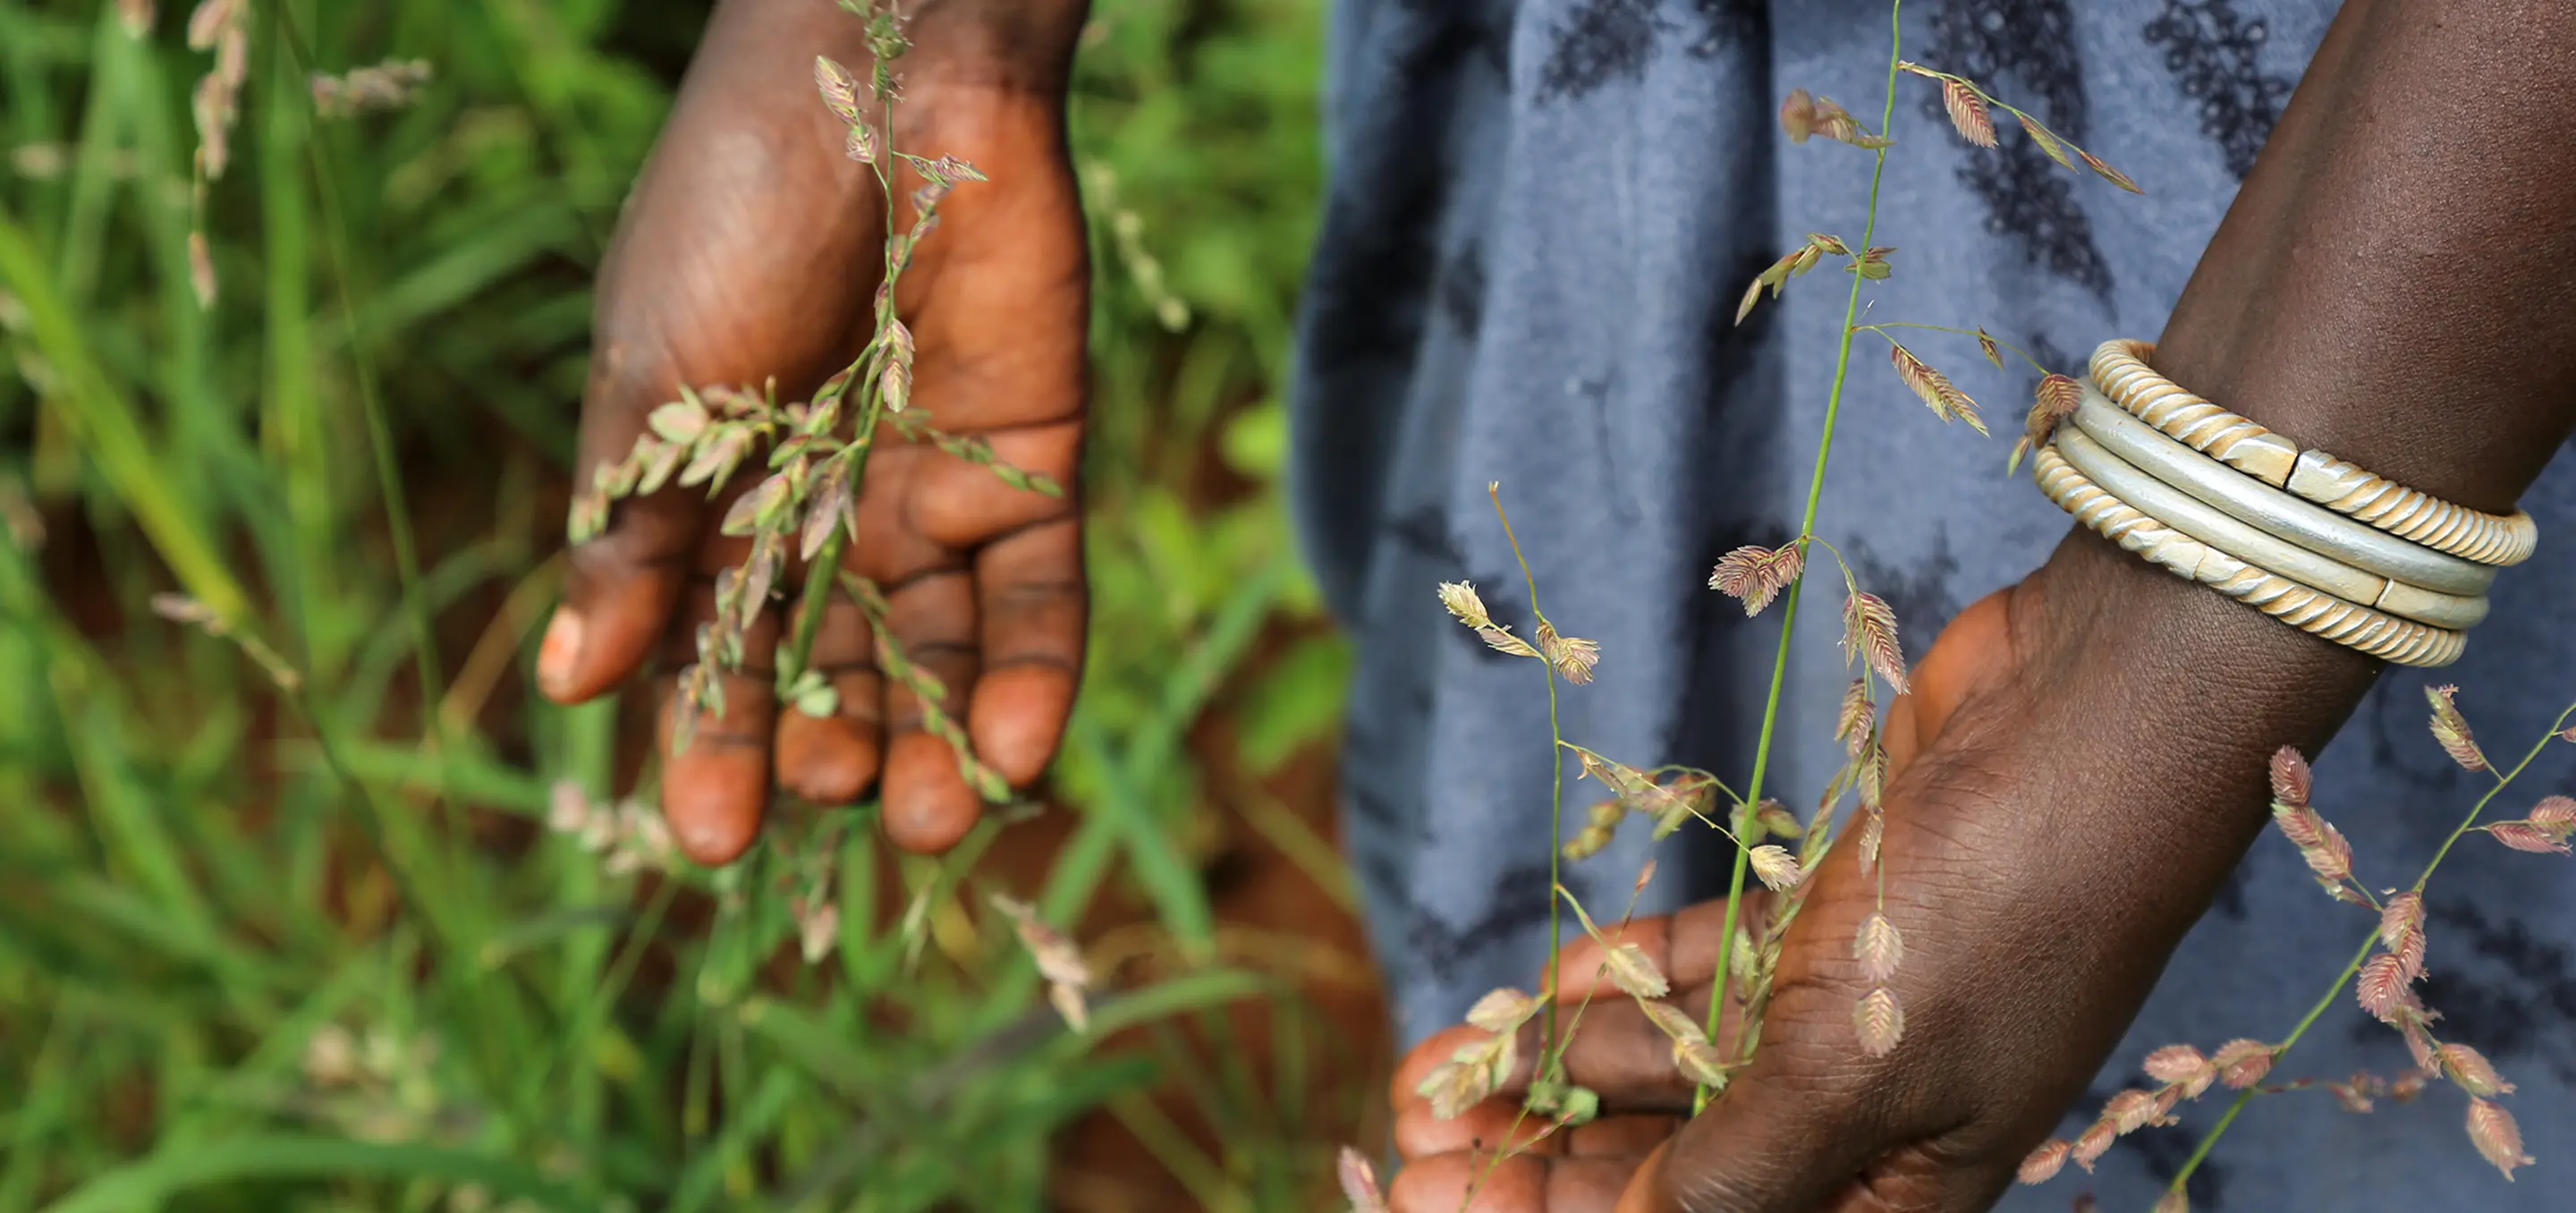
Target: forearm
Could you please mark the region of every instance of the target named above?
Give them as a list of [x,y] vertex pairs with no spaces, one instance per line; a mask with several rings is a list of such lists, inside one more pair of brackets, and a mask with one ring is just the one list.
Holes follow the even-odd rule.
[[[2288,436],[2408,485],[2477,509],[2508,511],[2576,426],[2576,197],[2576,113],[2561,82],[2576,78],[2576,26],[2535,3],[2351,0],[2334,27],[2175,310],[2157,349],[2156,367],[2187,388]],[[2089,707],[2089,749],[2111,772],[2099,828],[2158,853],[2158,869],[2178,881],[2174,921],[2187,922],[2262,823],[2264,755],[2284,744],[2315,752],[2376,679],[2377,663],[2157,570],[2079,529],[2016,601],[2016,637]]]

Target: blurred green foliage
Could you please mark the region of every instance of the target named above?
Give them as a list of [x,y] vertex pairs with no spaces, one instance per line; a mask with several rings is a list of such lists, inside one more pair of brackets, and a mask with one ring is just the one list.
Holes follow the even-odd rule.
[[[1203,872],[1216,804],[1192,734],[1220,708],[1239,742],[1225,764],[1259,776],[1330,733],[1348,659],[1318,621],[1280,512],[1281,378],[1320,169],[1313,127],[1321,0],[1101,0],[1081,56],[1073,123],[1100,256],[1091,497],[1094,651],[1057,792],[1078,809],[1035,899],[1058,924],[1121,899],[1150,909],[1156,980],[1102,1003],[1090,1039],[1053,1030],[1026,957],[980,904],[991,823],[946,862],[893,863],[851,812],[796,824],[800,839],[723,873],[614,874],[575,836],[541,827],[559,780],[603,800],[619,770],[619,706],[555,709],[523,691],[534,631],[551,601],[594,266],[705,9],[657,0],[258,0],[242,125],[203,212],[220,298],[201,309],[191,288],[191,89],[210,59],[185,47],[174,5],[135,38],[113,0],[0,0],[0,786],[0,1209],[1031,1209],[1049,1206],[1050,1138],[1068,1121],[1106,1107],[1202,1207],[1305,1210],[1329,1187],[1329,1131],[1362,1096],[1327,1079],[1335,1039],[1303,1015],[1284,972],[1222,945]],[[306,80],[395,57],[429,60],[437,78],[408,109],[340,121],[316,118]],[[152,617],[143,604],[170,589],[192,593],[303,673],[289,694],[228,643]],[[831,887],[843,913],[822,965],[796,965],[790,897]],[[1270,1070],[1253,1073],[1216,1008],[1267,1000]],[[1332,884],[1330,848],[1275,809],[1260,828]],[[1211,1150],[1143,1094],[1177,1087],[1218,1142]]]

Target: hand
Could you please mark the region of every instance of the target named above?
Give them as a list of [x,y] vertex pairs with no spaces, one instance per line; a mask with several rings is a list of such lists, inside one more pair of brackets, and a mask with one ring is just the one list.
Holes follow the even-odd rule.
[[[2351,664],[2255,616],[2153,572],[2080,534],[2033,579],[1969,608],[1940,636],[1889,713],[1884,911],[1905,935],[1904,961],[1890,986],[1905,1008],[1904,1039],[1884,1058],[1862,1053],[1852,1011],[1867,990],[1851,950],[1860,923],[1879,908],[1879,878],[1860,872],[1856,847],[1843,842],[1811,878],[1807,904],[1786,939],[1755,1060],[1708,1110],[1647,1151],[1642,1122],[1507,1164],[1482,1189],[1475,1209],[1556,1213],[1964,1211],[1988,1208],[2118,1041],[2170,954],[2260,824],[2264,753],[2284,740],[2311,741],[2319,721],[2266,707],[2288,696],[2214,693],[2193,643],[2313,675],[2324,695],[2358,694]],[[1494,1115],[1435,1131],[1406,1109],[1399,1076],[1399,1145],[1411,1160],[1390,1195],[1401,1213],[1453,1212],[1499,1133]],[[1705,905],[1630,930],[1670,940],[1671,978],[1704,1008],[1719,908]],[[1570,1077],[1599,1091],[1605,1111],[1674,1112],[1670,1065],[1650,1075],[1599,1063]],[[1594,1058],[1665,1059],[1652,1027],[1587,1014],[1572,1052],[1596,1029],[1613,1038],[1588,1046]],[[2181,775],[2162,756],[2204,755],[2207,763]]]
[[[600,278],[575,484],[588,485],[593,465],[625,457],[651,411],[685,385],[778,383],[781,399],[800,398],[855,357],[873,333],[872,298],[882,274],[887,218],[874,176],[844,155],[842,130],[810,83],[814,56],[826,53],[866,75],[865,21],[813,0],[731,0],[719,7],[666,128],[624,212]],[[968,159],[993,179],[959,186],[898,286],[898,309],[917,340],[913,404],[947,432],[985,436],[1000,459],[1073,486],[1082,433],[1088,274],[1085,235],[1063,139],[1062,90],[1078,3],[930,5],[913,21],[893,142],[903,152]],[[880,426],[842,566],[884,587],[896,642],[943,683],[979,757],[1017,787],[1034,780],[1054,752],[1074,694],[1083,646],[1085,604],[1077,501],[1009,487],[989,470],[893,434]],[[740,855],[756,837],[773,784],[815,802],[850,802],[881,777],[885,828],[895,844],[923,853],[949,847],[976,821],[980,803],[909,691],[880,677],[867,620],[846,595],[832,593],[810,657],[839,693],[834,716],[778,711],[769,667],[804,574],[790,567],[777,603],[747,635],[745,669],[723,678],[724,717],[703,717],[688,748],[664,757],[661,804],[679,845],[695,861],[719,865]],[[716,533],[727,499],[759,481],[755,470],[710,504],[699,489],[672,488],[617,504],[605,534],[572,550],[566,594],[541,646],[537,678],[551,699],[574,704],[608,691],[657,655],[667,668],[691,661],[696,627],[713,616],[713,575],[744,560],[747,541]],[[895,179],[899,197],[920,183],[907,170]],[[668,739],[671,705],[666,686],[661,736]]]
[[[1454,1119],[1440,1119],[1415,1089],[1432,1068],[1485,1034],[1470,1025],[1447,1030],[1422,1042],[1397,1069],[1394,1084],[1397,1150],[1407,1161],[1389,1196],[1394,1213],[1453,1213],[1469,1207],[1518,1213],[1591,1213],[1611,1210],[1633,1186],[1646,1199],[1638,1175],[1689,1117],[1694,1089],[1673,1063],[1669,1038],[1601,974],[1602,945],[1587,937],[1565,947],[1553,983],[1562,1022],[1574,1006],[1588,1003],[1566,1049],[1567,1080],[1600,1096],[1602,1116],[1592,1124],[1550,1133],[1545,1119],[1520,1112],[1537,1052],[1537,1022],[1524,1026],[1519,1065],[1504,1089]],[[1988,650],[2000,641],[2007,600],[2000,594],[1971,608],[1945,633],[1912,677],[1913,692],[1892,706],[1884,734],[1890,753],[1889,781],[1896,782],[1929,735],[1938,735],[1970,681],[1991,681],[2001,668]],[[1604,930],[1609,942],[1635,942],[1675,987],[1669,1000],[1705,1023],[1727,904],[1723,899]],[[1875,908],[1875,880],[1819,881],[1783,949],[1780,992],[1768,1017],[1765,1049],[1777,1049],[1782,997],[1793,965],[1807,966],[1822,936],[1804,922],[1823,915],[1829,896],[1861,896],[1863,916]],[[1748,889],[1738,922],[1758,932],[1772,896],[1757,886]],[[1717,1041],[1721,1057],[1734,1057],[1741,1004],[1730,998]],[[1507,1139],[1528,1152],[1497,1163],[1493,1152]],[[1852,1036],[1847,1006],[1838,1021],[1843,1037]],[[1849,949],[1847,933],[1820,946]],[[1750,960],[1738,952],[1729,967],[1739,970]],[[1858,876],[1855,862],[1845,859],[1846,876]]]
[[[1514,1069],[1496,1093],[1453,1118],[1440,1118],[1416,1088],[1461,1047],[1486,1041],[1490,1034],[1469,1024],[1445,1030],[1421,1042],[1398,1066],[1392,1083],[1396,1146],[1406,1162],[1388,1196],[1393,1213],[1459,1213],[1474,1192],[1479,1210],[1609,1210],[1649,1153],[1670,1137],[1690,1113],[1695,1089],[1674,1064],[1670,1039],[1602,973],[1603,947],[1586,937],[1563,949],[1552,980],[1560,1032],[1569,1035],[1564,1058],[1567,1080],[1600,1096],[1601,1115],[1588,1124],[1554,1131],[1545,1117],[1522,1111],[1539,1052],[1542,1024],[1536,1017],[1521,1026]],[[1674,987],[1666,1000],[1705,1024],[1725,903],[1720,899],[1670,915],[1604,925],[1603,936],[1613,943],[1634,943]],[[1716,1040],[1721,1056],[1733,1056],[1741,1004],[1730,999]],[[1746,894],[1748,923],[1758,929],[1768,896],[1757,887]],[[1496,1153],[1506,1141],[1519,1153],[1498,1161]]]

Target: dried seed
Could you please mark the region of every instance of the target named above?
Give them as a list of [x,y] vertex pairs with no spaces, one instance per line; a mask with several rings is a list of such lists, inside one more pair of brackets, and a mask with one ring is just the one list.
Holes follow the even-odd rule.
[[1780,123],[1792,143],[1802,144],[1815,132],[1818,115],[1816,105],[1807,90],[1800,88],[1792,90],[1784,101],[1779,112]]
[[2017,111],[2013,114],[2025,133],[2043,153],[2063,167],[2070,169],[2075,167],[2073,161],[2069,158],[2061,141],[2050,131],[2028,115]]
[[1638,1005],[1659,1030],[1676,1043],[1706,1043],[1706,1036],[1699,1023],[1678,1007],[1666,1002],[1639,1000]]
[[1548,621],[1542,618],[1536,625],[1535,633],[1540,651],[1561,676],[1578,685],[1587,684],[1593,679],[1593,670],[1599,659],[1599,645],[1591,640],[1559,635]]
[[1714,1047],[1704,1040],[1696,1041],[1676,1041],[1671,1051],[1677,1068],[1686,1079],[1699,1086],[1722,1089],[1727,1084],[1729,1076]]
[[2391,896],[2385,904],[2379,928],[2379,936],[2385,948],[2399,958],[2402,976],[2410,981],[2420,976],[2426,943],[2423,930],[2424,906],[2420,893],[2409,891]]
[[1442,604],[1458,621],[1472,629],[1485,629],[1493,626],[1488,610],[1470,582],[1445,582],[1440,584],[1437,591]]
[[1501,1033],[1515,1030],[1541,1008],[1541,1003],[1536,997],[1514,988],[1495,989],[1484,996],[1466,1013],[1466,1022],[1488,1032]]
[[1750,865],[1757,876],[1766,887],[1776,892],[1792,889],[1806,876],[1795,857],[1779,845],[1763,845],[1752,848],[1749,854]]
[[1843,650],[1848,664],[1857,657],[1866,656],[1869,665],[1896,694],[1905,694],[1908,685],[1902,654],[1897,638],[1897,621],[1891,606],[1873,594],[1859,592],[1847,598],[1844,616]]
[[2090,169],[2119,188],[2134,194],[2142,194],[2143,190],[2125,174],[2090,153],[2077,148],[2076,153]]
[[1979,147],[1995,147],[1997,142],[1995,127],[1985,104],[1975,91],[1963,82],[1955,79],[1943,79],[1941,83],[1944,105],[1955,128],[1964,139]]
[[2149,1076],[2163,1083],[2180,1088],[2185,1098],[2198,1099],[2217,1078],[2217,1066],[2196,1048],[2188,1044],[2175,1044],[2155,1050],[2146,1057],[2142,1067]]
[[2467,723],[2454,703],[2457,687],[2448,685],[2427,687],[2425,693],[2433,711],[2430,723],[2431,730],[2442,748],[2464,769],[2474,772],[2488,769],[2488,764],[2474,740]]
[[2487,1058],[2471,1046],[2458,1043],[2447,1043],[2439,1046],[2437,1054],[2443,1070],[2452,1080],[2471,1096],[2482,1098],[2511,1093],[2517,1088],[2501,1076]]
[[2052,1138],[2044,1142],[2024,1158],[2017,1171],[2017,1182],[2026,1185],[2039,1185],[2052,1178],[2062,1170],[2071,1150],[2071,1144],[2064,1140]]
[[2472,1099],[2467,1113],[2466,1130],[2478,1153],[2510,1179],[2515,1168],[2536,1162],[2533,1157],[2523,1153],[2522,1137],[2515,1119],[2502,1108],[2485,1099]]
[[1875,724],[1875,706],[1871,700],[1866,677],[1854,679],[1847,688],[1839,709],[1835,737],[1845,743],[1847,754],[1856,759],[1871,740]]
[[2355,984],[2356,999],[2363,1010],[2383,1022],[2396,1023],[2401,1009],[2411,996],[2402,964],[2397,956],[2382,951],[2372,956],[2360,969]]
[[1603,964],[1614,986],[1633,997],[1641,999],[1661,998],[1669,992],[1669,982],[1638,945],[1631,942],[1620,942],[1605,948]]
[[[2312,777],[2308,763],[2295,748],[2285,746],[2277,750],[2270,761],[2270,779],[2275,802],[2301,808],[2309,806],[2312,789]],[[2571,809],[2576,809],[2576,802],[2570,802]]]
[[813,63],[814,80],[822,100],[845,124],[857,125],[862,121],[857,99],[857,81],[844,66],[832,59],[818,55]]
[[1710,587],[1739,600],[1748,617],[1758,614],[1800,577],[1803,571],[1803,545],[1793,542],[1776,549],[1749,544],[1729,551],[1717,563],[1709,580]]
[[2212,1056],[2212,1063],[2218,1068],[2221,1083],[2231,1089],[2242,1090],[2255,1086],[2267,1075],[2273,1061],[2273,1052],[2270,1046],[2260,1041],[2240,1038],[2224,1043]]
[[1860,963],[1862,980],[1873,985],[1885,985],[1897,972],[1903,956],[1903,942],[1900,932],[1883,913],[1873,913],[1863,923],[1855,935],[1853,947],[1854,956]]
[[1854,1020],[1863,1052],[1874,1057],[1887,1056],[1901,1041],[1904,1028],[1904,1015],[1901,1005],[1888,989],[1881,987],[1871,991],[1854,1006]]
[[1891,363],[1902,381],[1944,421],[1957,419],[1965,422],[1982,435],[1987,432],[1973,399],[1941,373],[1932,368],[1905,346],[1891,342],[1890,351]]

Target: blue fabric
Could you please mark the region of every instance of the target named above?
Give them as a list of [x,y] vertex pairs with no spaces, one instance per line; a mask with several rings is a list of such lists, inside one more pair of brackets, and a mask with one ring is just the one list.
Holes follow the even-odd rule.
[[[1403,1043],[1454,1022],[1483,990],[1531,983],[1545,948],[1548,708],[1531,666],[1492,654],[1440,611],[1435,583],[1471,579],[1503,620],[1528,633],[1516,566],[1485,496],[1499,480],[1553,619],[1604,646],[1599,682],[1563,698],[1567,736],[1621,759],[1746,772],[1777,635],[1778,609],[1753,623],[1704,584],[1720,552],[1795,532],[1830,378],[1843,292],[1828,267],[1734,328],[1736,295],[1762,266],[1814,230],[1860,239],[1870,157],[1843,145],[1787,146],[1773,115],[1791,86],[1839,99],[1874,123],[1883,98],[1888,9],[1864,0],[1340,0],[1331,31],[1328,121],[1332,187],[1304,314],[1294,468],[1301,531],[1330,600],[1360,645],[1344,766],[1346,826]],[[1919,0],[1904,7],[1907,56],[1977,78],[2134,175],[2145,198],[2055,167],[2018,134],[1980,151],[1949,135],[1930,86],[1907,79],[1875,242],[1898,247],[1896,278],[1872,288],[1875,317],[1985,326],[2073,372],[2100,339],[2156,334],[2335,9],[2331,0]],[[2194,1209],[2559,1210],[2570,1204],[2548,1176],[2576,1152],[2576,976],[2568,861],[2467,846],[2433,887],[2431,1001],[2448,1035],[2484,1049],[2522,1089],[2508,1100],[2543,1167],[2509,1186],[2470,1150],[2455,1090],[2355,1117],[2319,1093],[2261,1100],[2199,1173]],[[1832,461],[1820,530],[1897,609],[1912,654],[1960,608],[2034,568],[2069,522],[2002,462],[2034,376],[1991,371],[1964,342],[1932,337],[1918,347],[1987,405],[1998,439],[1935,423],[1864,345]],[[2364,921],[2319,896],[2289,844],[2267,835],[2179,955],[2085,1108],[2127,1083],[2154,1046],[2281,1036],[2345,962]],[[2319,765],[2320,802],[2352,838],[2366,880],[2398,884],[2417,868],[2478,788],[2425,734],[2421,671],[2393,670]],[[2542,522],[2541,554],[2499,581],[2494,615],[2450,671],[2483,734],[2518,748],[2576,691],[2559,604],[2569,599],[2570,475],[2562,464],[2525,502]],[[1840,760],[1830,724],[1847,673],[1836,647],[1838,595],[1816,595],[1801,619],[1771,787],[1792,804],[1811,803]],[[2127,1137],[2094,1175],[2015,1192],[2004,1209],[2058,1209],[2088,1184],[2113,1208],[2144,1208],[2218,1108],[2189,1106],[2182,1126]],[[2283,1071],[2328,1077],[2407,1066],[2398,1038],[2346,1004],[2332,1010]],[[1645,914],[1722,892],[1726,855],[1666,848]],[[1644,842],[1634,829],[1570,878],[1596,904],[1622,898]],[[2544,759],[2522,800],[2566,787],[2566,764]]]

